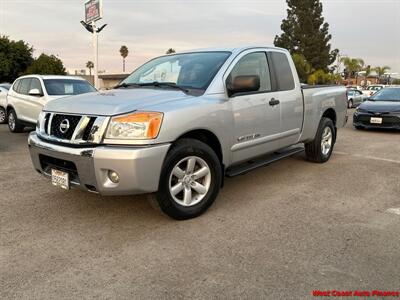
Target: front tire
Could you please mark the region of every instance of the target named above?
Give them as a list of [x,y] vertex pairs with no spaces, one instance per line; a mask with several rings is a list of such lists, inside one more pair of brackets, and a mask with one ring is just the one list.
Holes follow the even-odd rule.
[[23,131],[24,127],[18,119],[16,114],[14,110],[12,109],[11,109],[8,114],[8,126],[10,131],[14,133],[19,133]]
[[160,209],[166,214],[172,218],[179,220],[183,220],[193,218],[198,216],[205,212],[212,204],[217,196],[221,185],[222,177],[222,166],[215,152],[206,144],[197,140],[191,139],[183,139],[177,141],[168,153],[163,165],[159,183],[159,189],[155,196]]
[[0,107],[0,124],[2,124],[6,123],[7,120],[6,115],[6,110],[2,107]]
[[305,151],[307,159],[314,162],[321,163],[328,161],[332,153],[336,137],[336,133],[334,125],[331,119],[323,117],[320,122],[315,138],[313,141],[305,144]]

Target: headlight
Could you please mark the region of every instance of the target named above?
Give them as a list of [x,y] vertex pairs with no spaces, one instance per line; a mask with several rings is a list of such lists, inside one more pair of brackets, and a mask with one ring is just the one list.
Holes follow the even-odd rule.
[[163,114],[158,112],[135,112],[128,114],[124,115],[116,116],[111,119],[107,129],[106,138],[109,139],[153,139],[157,137],[160,129],[163,117]]

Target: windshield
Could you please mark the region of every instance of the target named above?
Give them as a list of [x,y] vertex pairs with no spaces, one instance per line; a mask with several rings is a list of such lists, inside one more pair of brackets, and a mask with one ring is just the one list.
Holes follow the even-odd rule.
[[213,78],[226,60],[231,54],[230,52],[200,52],[196,53],[187,53],[164,56],[151,60],[139,68],[135,71],[123,81],[119,84],[133,84],[143,84],[155,82],[164,83],[173,83],[180,87],[191,89],[200,89],[205,90],[211,82]]
[[400,102],[400,88],[383,88],[374,94],[370,99],[374,101],[396,101]]
[[63,79],[45,79],[44,84],[47,91],[48,95],[54,96],[59,95],[75,95],[92,92],[97,90],[85,80]]

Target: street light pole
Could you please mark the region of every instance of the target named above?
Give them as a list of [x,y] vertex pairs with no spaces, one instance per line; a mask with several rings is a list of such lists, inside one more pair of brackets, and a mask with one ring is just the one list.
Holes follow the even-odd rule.
[[83,21],[81,21],[81,23],[85,28],[85,29],[91,33],[92,33],[93,44],[93,48],[94,52],[93,51],[94,59],[94,85],[97,89],[99,88],[98,71],[98,34],[105,28],[107,24],[105,24],[98,28],[96,26],[95,21],[92,21],[90,25]]
[[94,20],[91,25],[92,25],[93,31],[93,40],[94,58],[94,85],[97,90],[99,88],[98,75],[98,34],[96,26]]

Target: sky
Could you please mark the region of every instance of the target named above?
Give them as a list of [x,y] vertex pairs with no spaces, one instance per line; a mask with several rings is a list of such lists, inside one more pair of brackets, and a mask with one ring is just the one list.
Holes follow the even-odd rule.
[[[281,22],[286,16],[286,1],[280,0],[103,0],[104,18],[97,25],[108,24],[99,36],[99,69],[111,73],[122,73],[122,59],[119,53],[120,46],[125,44],[129,50],[126,66],[128,73],[154,56],[162,55],[170,47],[178,51],[196,48],[243,45],[273,45],[274,36],[281,33],[280,26]],[[0,0],[0,34],[4,34],[15,40],[24,40],[35,48],[34,57],[42,53],[59,55],[67,69],[83,69],[88,60],[93,60],[93,53],[91,34],[85,30],[79,22],[84,19],[84,0]],[[392,72],[400,72],[400,0],[322,0],[324,17],[330,26],[332,48],[338,48],[342,55],[361,58],[372,67],[386,65],[391,67]]]

